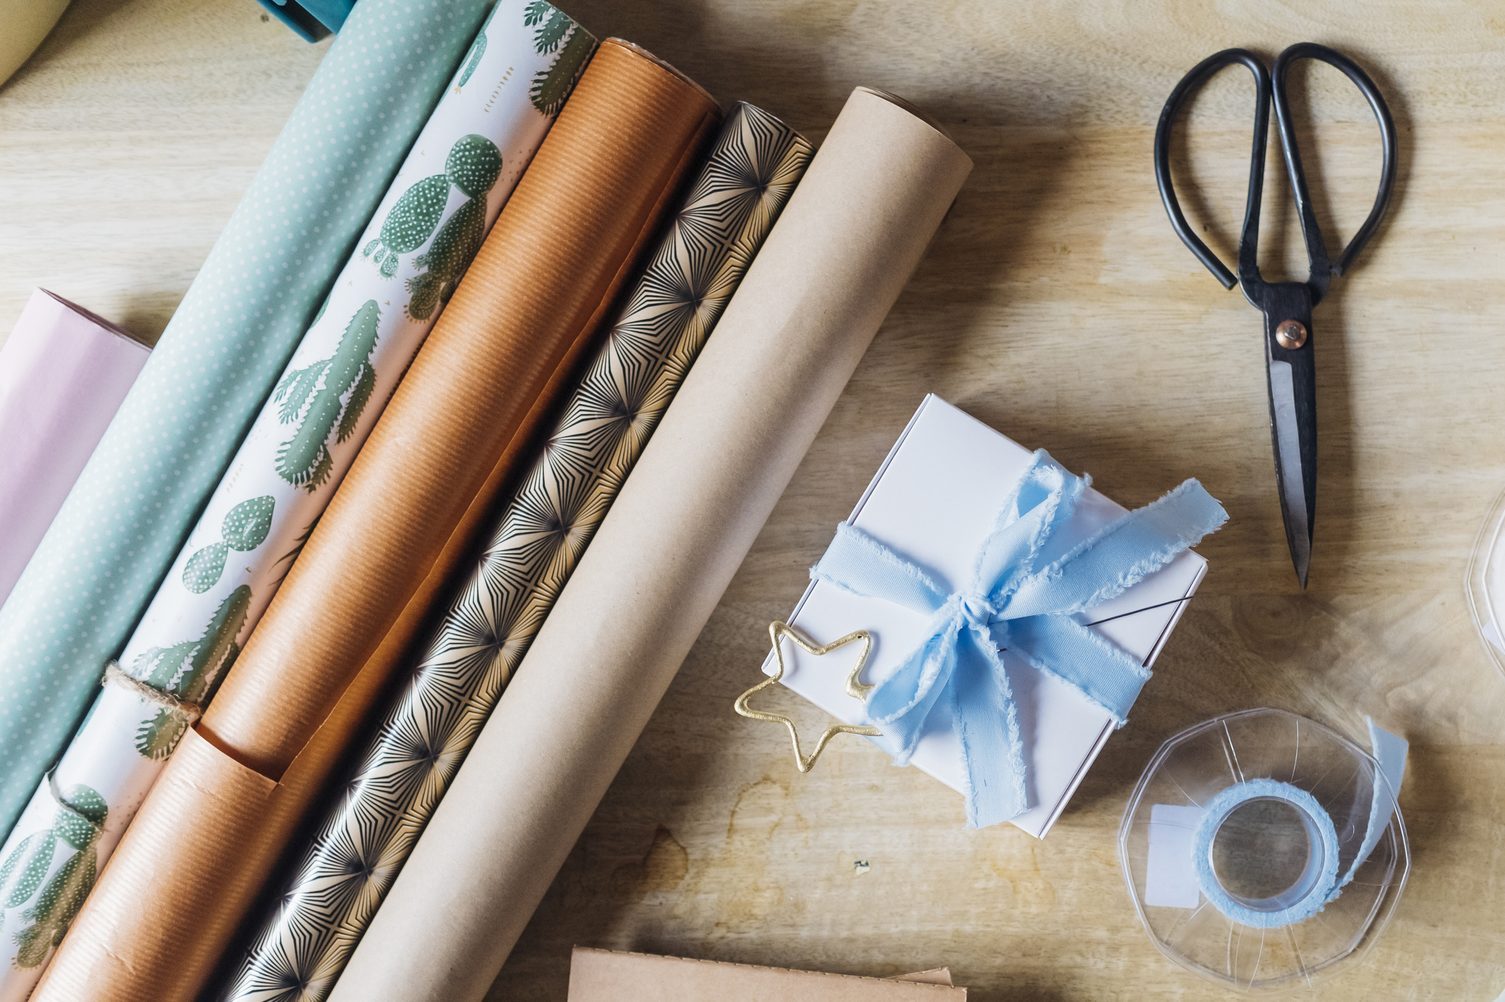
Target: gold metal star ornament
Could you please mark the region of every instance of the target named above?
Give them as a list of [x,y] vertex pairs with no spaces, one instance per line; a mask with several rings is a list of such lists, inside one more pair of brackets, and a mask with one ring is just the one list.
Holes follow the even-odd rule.
[[789,732],[797,767],[800,773],[808,773],[826,746],[837,734],[848,733],[878,737],[882,732],[878,727],[843,724],[832,725],[823,732],[808,757],[803,754],[797,730],[792,719],[784,715],[755,710],[749,706],[749,699],[757,692],[780,683],[785,670],[781,640],[786,637],[810,655],[819,657],[853,644],[861,644],[858,658],[845,683],[846,693],[863,702],[873,686],[860,683],[860,675],[866,664],[872,643],[872,635],[866,630],[855,631],[825,645],[818,645],[785,622],[770,622],[769,631],[776,667],[774,673],[741,694],[733,705],[738,714],[751,719],[782,724]]

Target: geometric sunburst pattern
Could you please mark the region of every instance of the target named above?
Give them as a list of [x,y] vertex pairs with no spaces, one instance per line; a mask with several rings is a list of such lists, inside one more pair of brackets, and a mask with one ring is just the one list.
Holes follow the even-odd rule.
[[476,569],[440,624],[405,690],[384,720],[341,797],[301,859],[291,884],[255,940],[225,997],[240,1002],[309,1002],[324,1000],[510,678],[808,163],[813,147],[778,119],[753,105],[739,104],[728,119],[685,199],[625,301],[622,312],[574,391],[556,427],[503,513]]

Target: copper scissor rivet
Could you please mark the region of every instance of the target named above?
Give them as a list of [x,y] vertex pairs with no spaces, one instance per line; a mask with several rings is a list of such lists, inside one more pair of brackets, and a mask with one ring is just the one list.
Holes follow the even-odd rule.
[[1282,348],[1290,350],[1299,349],[1306,343],[1308,336],[1307,328],[1300,322],[1296,320],[1286,320],[1277,325],[1275,332],[1276,339]]

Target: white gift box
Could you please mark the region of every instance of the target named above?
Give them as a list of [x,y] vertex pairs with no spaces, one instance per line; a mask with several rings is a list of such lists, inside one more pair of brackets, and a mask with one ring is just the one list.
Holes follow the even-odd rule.
[[[979,548],[1031,460],[1033,453],[932,394],[926,397],[857,504],[848,522],[925,568],[945,586],[954,588],[969,580]],[[1013,652],[1003,652],[1018,709],[1030,808],[1011,822],[1035,837],[1043,837],[1058,817],[1115,726],[1109,715],[1071,686],[1034,668]],[[812,582],[787,621],[818,645],[858,630],[870,631],[873,641],[864,683],[884,678],[925,639],[928,618],[878,599],[860,597],[826,582]],[[1206,560],[1189,550],[1123,593],[1076,617],[1147,666],[1151,666],[1206,572]],[[868,723],[862,704],[844,689],[857,647],[846,647],[817,658],[785,640],[783,684],[839,720],[856,725]],[[960,793],[965,786],[958,736],[949,726],[936,726],[937,714],[913,753],[911,763]],[[1059,553],[1085,539],[1125,509],[1089,488],[1072,518],[1048,545],[1047,554]],[[777,668],[770,652],[763,672],[773,675]]]

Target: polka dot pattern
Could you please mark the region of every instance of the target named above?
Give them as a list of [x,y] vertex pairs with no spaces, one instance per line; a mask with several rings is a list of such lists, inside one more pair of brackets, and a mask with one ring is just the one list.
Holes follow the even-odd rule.
[[485,0],[360,0],[206,261],[94,455],[0,614],[0,830],[7,832],[95,694],[105,661],[117,655],[340,267],[349,255],[406,153],[464,55],[491,4]]

